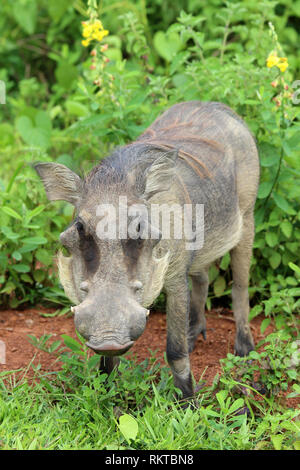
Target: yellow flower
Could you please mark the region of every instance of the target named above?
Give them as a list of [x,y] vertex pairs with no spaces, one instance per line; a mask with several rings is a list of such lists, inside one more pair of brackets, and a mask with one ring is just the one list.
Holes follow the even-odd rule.
[[86,48],[92,40],[102,41],[103,38],[109,34],[109,30],[104,30],[103,27],[102,23],[98,18],[91,23],[86,22],[82,22],[83,28],[82,34],[85,39],[82,43]]
[[108,31],[107,30],[103,30],[101,31],[95,31],[92,36],[92,38],[100,42],[104,37],[108,35]]
[[271,68],[277,65],[279,61],[279,58],[275,55],[271,55],[271,53],[267,59],[267,67],[270,68]]
[[103,29],[103,27],[102,22],[98,19],[97,18],[94,22],[94,26],[98,28]]
[[286,68],[287,70],[288,65],[287,58],[280,58],[280,62],[277,65],[277,66],[280,70],[281,72],[285,72]]
[[92,32],[92,28],[89,26],[85,26],[87,27],[84,27],[82,34],[84,38],[88,38],[91,34]]
[[281,72],[283,72],[287,69],[288,65],[288,61],[286,57],[278,57],[276,51],[274,51],[270,53],[267,59],[267,67],[270,68],[274,67],[275,66],[279,68]]

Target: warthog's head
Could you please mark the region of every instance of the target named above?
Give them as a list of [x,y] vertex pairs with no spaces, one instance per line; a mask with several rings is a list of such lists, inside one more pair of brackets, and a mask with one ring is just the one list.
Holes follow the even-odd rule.
[[176,158],[176,152],[168,152],[151,148],[146,152],[148,165],[141,157],[141,143],[134,163],[127,167],[129,148],[124,152],[118,151],[100,165],[94,168],[85,179],[81,179],[78,175],[63,165],[54,163],[39,163],[34,166],[43,181],[49,200],[66,200],[76,207],[76,215],[71,224],[60,236],[61,243],[68,251],[70,256],[58,255],[58,264],[61,281],[67,296],[77,305],[71,309],[75,315],[75,326],[93,350],[105,355],[120,355],[127,351],[144,330],[149,312],[147,309],[160,293],[168,266],[169,254],[167,240],[161,240],[159,229],[153,226],[149,212],[145,208],[149,209],[150,199],[159,193],[169,189],[173,177]]

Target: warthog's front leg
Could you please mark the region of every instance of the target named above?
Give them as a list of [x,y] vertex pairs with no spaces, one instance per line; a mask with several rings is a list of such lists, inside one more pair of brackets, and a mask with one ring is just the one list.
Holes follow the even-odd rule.
[[189,300],[189,290],[186,275],[184,278],[178,277],[166,286],[167,300],[167,346],[166,351],[167,359],[173,374],[175,386],[181,390],[184,398],[188,398],[193,396],[193,386],[190,368],[190,364],[188,348]]
[[109,375],[113,370],[113,369],[118,367],[120,361],[118,357],[110,357],[102,356],[100,360],[99,369],[100,373],[106,373]]
[[192,284],[191,302],[190,309],[189,332],[189,352],[193,352],[197,338],[200,333],[203,335],[204,339],[206,339],[206,330],[205,307],[208,292],[209,280],[208,272],[208,268],[202,271],[203,272],[196,276],[191,276]]

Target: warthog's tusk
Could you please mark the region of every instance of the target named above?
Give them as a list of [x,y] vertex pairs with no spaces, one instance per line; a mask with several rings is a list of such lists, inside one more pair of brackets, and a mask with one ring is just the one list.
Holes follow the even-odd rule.
[[147,310],[146,315],[147,318],[150,314],[150,310]]
[[72,305],[70,309],[72,313],[75,313],[75,309]]

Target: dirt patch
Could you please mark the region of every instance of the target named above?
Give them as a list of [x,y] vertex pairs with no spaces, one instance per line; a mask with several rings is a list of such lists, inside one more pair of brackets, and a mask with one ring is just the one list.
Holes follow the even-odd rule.
[[[30,369],[30,364],[41,365],[41,371],[50,371],[57,370],[59,366],[54,356],[36,349],[28,340],[28,335],[40,336],[46,334],[52,334],[53,340],[61,339],[60,334],[66,334],[77,339],[73,319],[65,315],[58,317],[43,317],[41,313],[48,314],[54,311],[47,309],[42,308],[28,309],[23,311],[9,310],[0,311],[0,338],[6,345],[6,359],[5,364],[0,364],[0,371],[23,369],[25,375]],[[227,310],[218,309],[206,313],[207,324],[207,337],[206,341],[199,335],[195,349],[190,356],[192,370],[196,380],[203,379],[209,386],[217,373],[221,371],[219,359],[226,357],[228,352],[233,353],[235,330],[235,324],[232,313]],[[152,312],[143,335],[136,342],[130,351],[141,362],[150,355],[149,348],[153,351],[158,359],[164,364],[164,355],[166,343],[166,315],[158,312]],[[262,336],[260,329],[260,324],[264,317],[258,316],[251,323],[251,329],[256,344],[273,330],[270,325]],[[287,400],[287,406],[294,407],[300,404],[300,400],[296,398]]]

